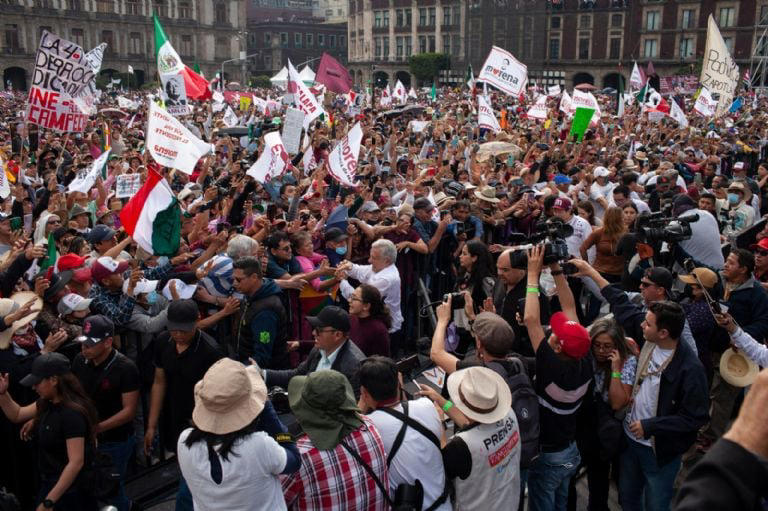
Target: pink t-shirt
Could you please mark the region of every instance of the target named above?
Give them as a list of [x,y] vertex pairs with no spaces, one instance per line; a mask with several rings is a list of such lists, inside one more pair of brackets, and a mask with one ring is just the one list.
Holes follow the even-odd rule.
[[[302,256],[298,255],[295,257],[300,266],[302,273],[308,273],[314,271],[319,264],[326,258],[324,255],[317,253],[313,253],[311,257]],[[322,278],[317,277],[310,282],[310,285],[318,292],[320,285],[322,282]]]

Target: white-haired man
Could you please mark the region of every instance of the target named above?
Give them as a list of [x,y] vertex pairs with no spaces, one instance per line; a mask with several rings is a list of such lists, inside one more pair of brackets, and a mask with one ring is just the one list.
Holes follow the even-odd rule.
[[390,351],[394,356],[401,347],[401,327],[403,320],[401,309],[401,282],[399,272],[395,265],[397,250],[393,242],[385,239],[379,239],[372,244],[369,257],[370,265],[358,265],[347,261],[338,266],[337,278],[341,281],[340,288],[345,299],[351,300],[355,288],[346,281],[347,276],[354,278],[362,284],[371,284],[379,290],[391,314],[392,322],[390,330]]

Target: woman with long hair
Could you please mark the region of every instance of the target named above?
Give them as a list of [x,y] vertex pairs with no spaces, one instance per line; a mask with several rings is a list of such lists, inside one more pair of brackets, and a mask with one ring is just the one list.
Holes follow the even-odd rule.
[[588,221],[590,225],[594,228],[598,227],[602,225],[602,221],[595,217],[595,212],[593,204],[587,200],[582,200],[584,201],[580,201],[576,204],[577,214],[581,217]]
[[[465,243],[459,256],[459,268],[455,292],[468,292],[471,296],[475,314],[481,312],[485,299],[492,296],[496,281],[494,260],[486,244],[473,238]],[[454,310],[454,322],[459,330],[459,345],[457,351],[462,354],[473,342],[470,325],[463,308]]]
[[635,203],[630,200],[621,207],[623,221],[628,233],[633,233],[635,229],[635,224],[638,214],[639,214],[638,209]]
[[[620,240],[627,231],[623,218],[622,210],[617,207],[610,207],[606,210],[603,220],[603,226],[595,229],[582,244],[580,251],[582,259],[587,260],[587,252],[594,245],[596,249],[596,255],[592,266],[607,280],[612,283],[620,282],[624,268],[624,259],[615,253]],[[590,303],[589,311],[584,321],[587,325],[599,315],[599,303],[603,302],[598,290],[594,289],[587,284],[594,296]]]
[[97,504],[83,480],[83,469],[89,465],[95,446],[94,425],[98,423],[96,410],[77,379],[71,372],[69,360],[60,353],[46,353],[36,358],[32,365],[31,373],[21,380],[22,385],[33,387],[40,397],[35,403],[22,407],[15,402],[8,392],[9,380],[8,374],[0,375],[0,407],[11,422],[23,423],[33,419],[38,442],[38,471],[40,479],[36,511],[51,509],[59,511],[89,511],[97,509]]
[[366,356],[381,355],[388,358],[390,351],[388,330],[391,326],[391,317],[390,312],[377,288],[369,284],[361,284],[354,291],[349,300],[349,314],[350,328],[349,337],[361,350]]
[[286,506],[278,474],[291,474],[300,468],[300,454],[267,398],[266,386],[256,366],[246,367],[241,363],[225,357],[212,365],[195,387],[195,405],[192,416],[193,425],[180,434],[177,446],[178,460],[185,483],[189,486],[196,509],[259,510],[285,510]]

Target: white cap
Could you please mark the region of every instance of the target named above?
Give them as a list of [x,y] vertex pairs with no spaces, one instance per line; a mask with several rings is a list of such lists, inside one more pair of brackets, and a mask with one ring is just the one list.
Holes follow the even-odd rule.
[[164,297],[169,300],[173,299],[170,288],[171,282],[175,282],[175,287],[180,299],[191,299],[193,296],[197,288],[197,284],[192,284],[188,285],[179,279],[170,279],[162,291]]
[[77,294],[73,293],[69,293],[59,300],[57,307],[59,314],[66,315],[76,311],[82,311],[88,309],[92,301]]
[[744,169],[744,162],[736,162],[735,164],[734,162],[733,168],[734,170],[739,169]]
[[610,175],[610,171],[606,168],[602,166],[599,166],[594,169],[593,173],[595,177],[607,177]]
[[[136,284],[134,288],[134,295],[149,293],[156,290],[159,280],[154,280],[140,279]],[[129,279],[125,279],[123,285],[123,292],[127,293],[129,283]]]

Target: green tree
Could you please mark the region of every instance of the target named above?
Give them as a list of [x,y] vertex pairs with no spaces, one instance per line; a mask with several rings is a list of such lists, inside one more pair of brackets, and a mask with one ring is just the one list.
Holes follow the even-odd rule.
[[266,75],[258,75],[252,79],[253,86],[261,88],[267,88],[271,87],[270,77]]
[[409,64],[410,71],[419,82],[431,82],[437,78],[441,70],[450,69],[450,58],[447,54],[439,53],[423,53],[410,56]]

